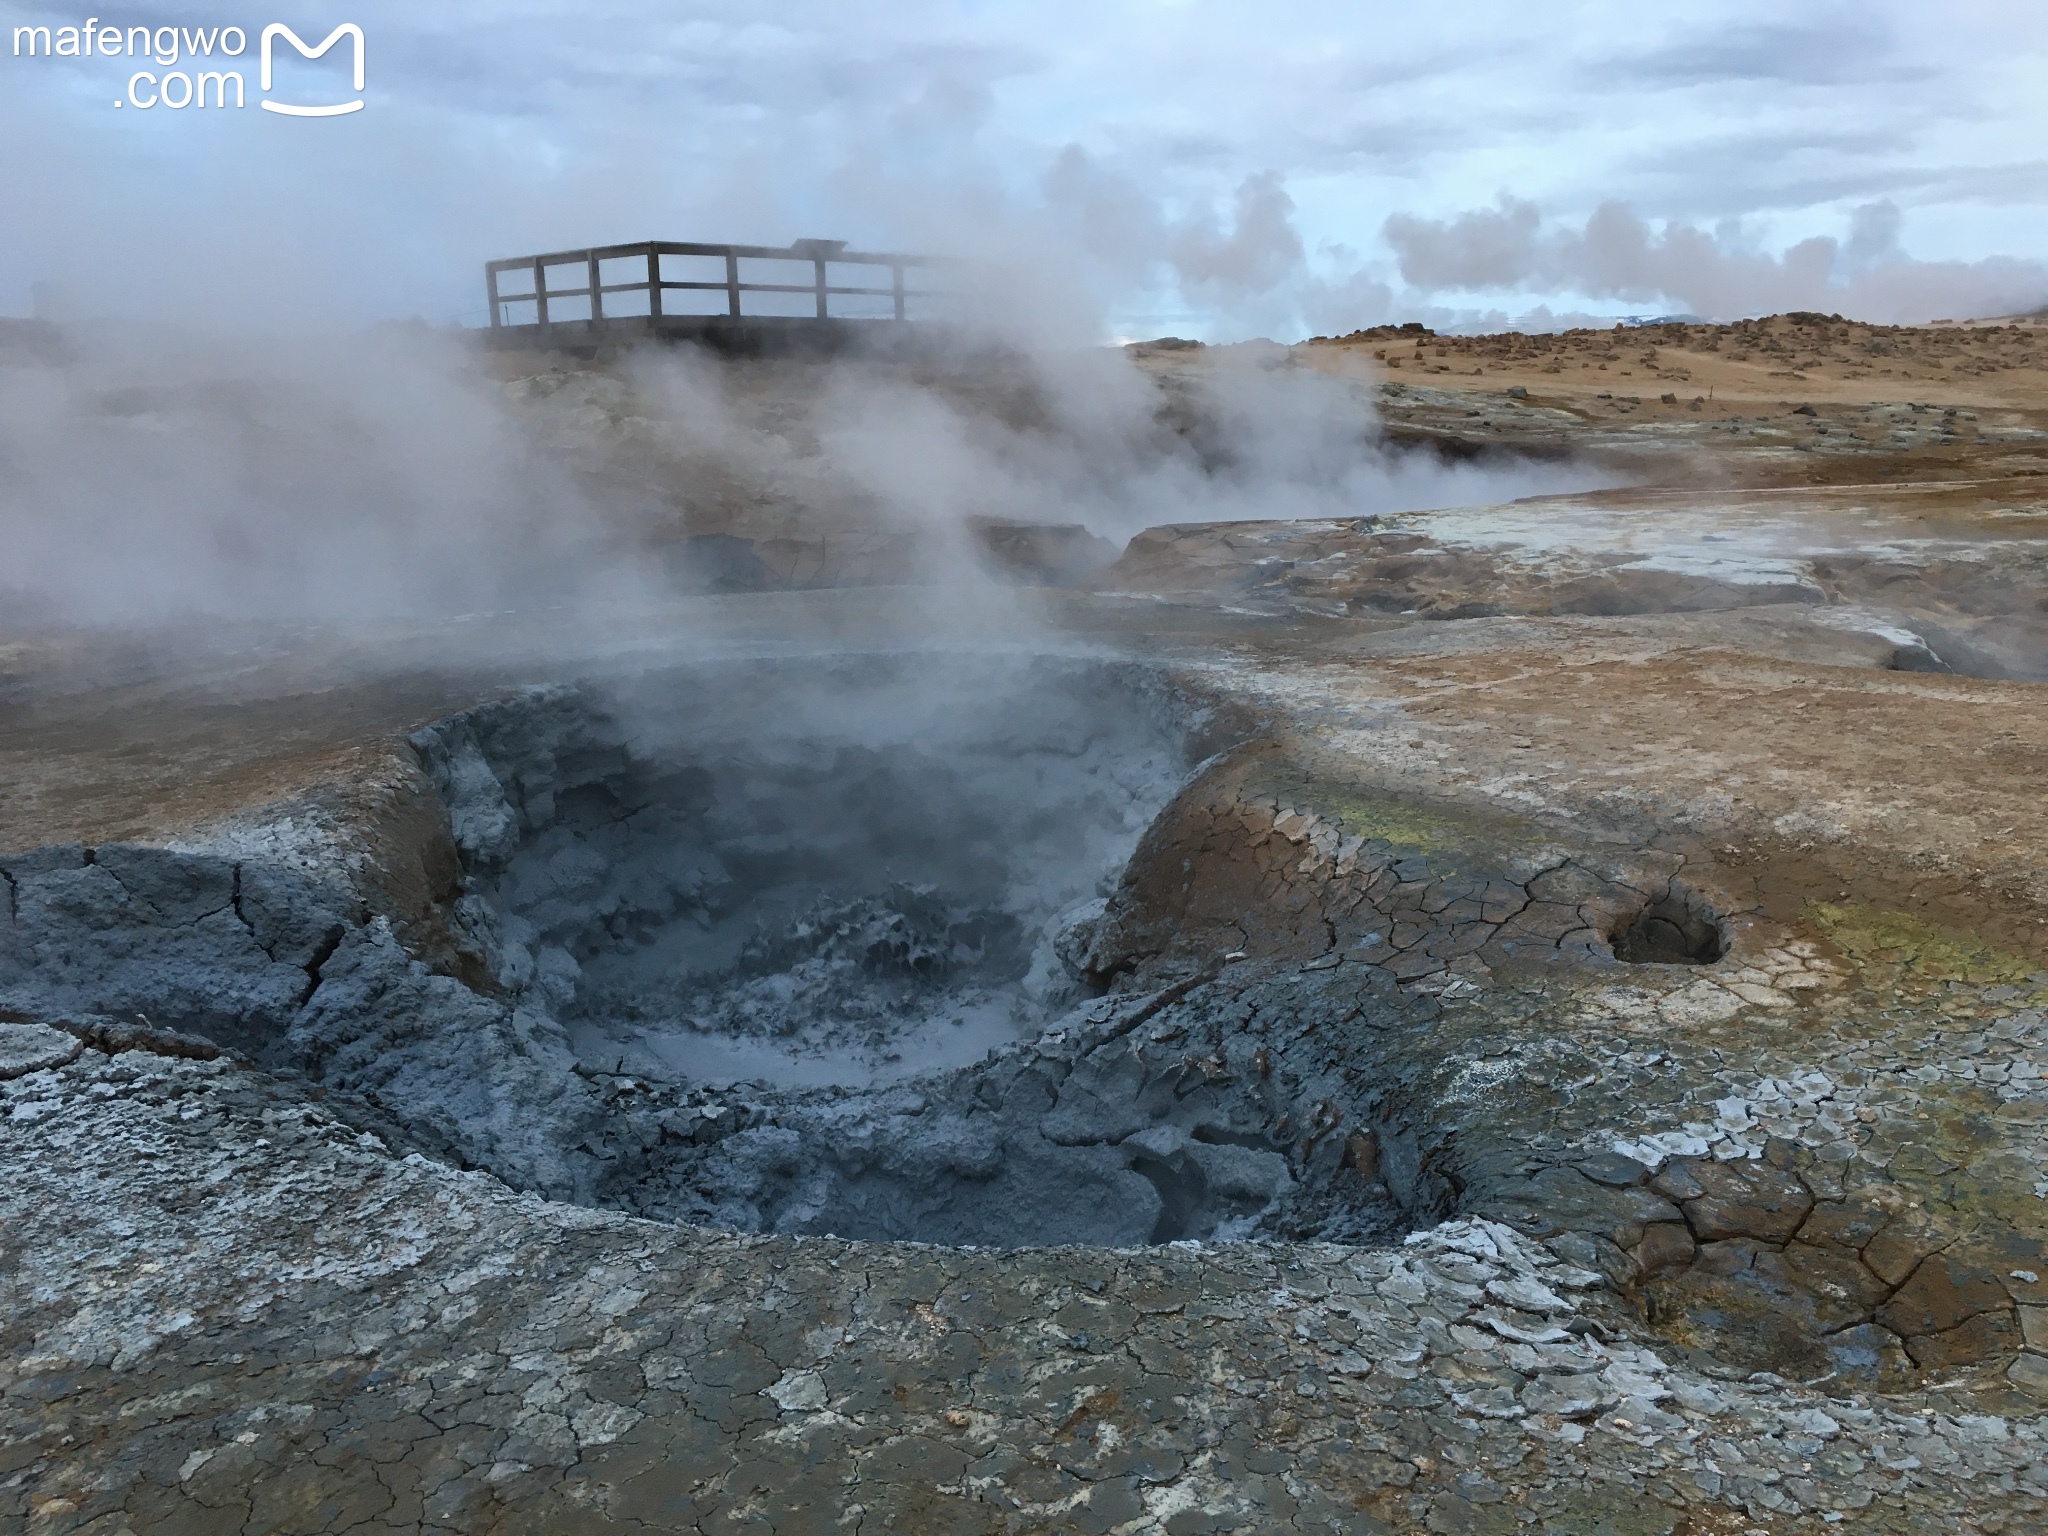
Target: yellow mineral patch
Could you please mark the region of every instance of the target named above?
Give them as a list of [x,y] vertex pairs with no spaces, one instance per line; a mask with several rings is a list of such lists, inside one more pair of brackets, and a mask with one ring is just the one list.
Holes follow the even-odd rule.
[[1903,910],[1877,908],[1852,902],[1840,903],[1815,901],[1807,904],[1808,917],[1860,968],[1893,967],[1922,979],[1966,981],[1979,984],[2022,981],[2038,967],[2025,958],[1966,936],[1942,932]]

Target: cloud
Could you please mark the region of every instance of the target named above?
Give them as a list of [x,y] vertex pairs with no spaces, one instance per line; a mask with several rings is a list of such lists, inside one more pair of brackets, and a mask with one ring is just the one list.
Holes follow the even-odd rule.
[[1233,223],[1226,231],[1207,209],[1201,209],[1175,230],[1167,250],[1185,290],[1197,295],[1210,290],[1225,296],[1267,292],[1293,272],[1303,259],[1303,243],[1292,222],[1294,206],[1277,173],[1269,171],[1248,176],[1235,191]]
[[1278,334],[1298,325],[1302,295],[1313,285],[1293,202],[1279,174],[1268,170],[1244,177],[1230,198],[1227,215],[1209,202],[1197,202],[1172,217],[1158,196],[1127,175],[1097,162],[1078,146],[1065,148],[1039,183],[1047,232],[1070,241],[1090,262],[1093,288],[1107,306],[1148,291],[1157,303],[1180,305],[1240,333],[1263,328]]
[[1439,222],[1398,213],[1387,218],[1382,234],[1397,255],[1403,277],[1414,286],[1430,289],[1481,289],[1519,286],[1537,270],[1540,215],[1535,205],[1503,196],[1496,208],[1471,210]]
[[1899,59],[1888,19],[1878,7],[1858,6],[1852,9],[1832,8],[1824,15],[1802,17],[1798,22],[1724,22],[1705,29],[1693,29],[1658,45],[1599,59],[1599,71],[1621,73],[1633,79],[1689,86],[1739,83],[1783,87],[1817,87],[1859,84],[1879,79],[1897,83],[1928,79],[1935,71],[1925,65],[1913,66]]
[[1737,230],[1710,232],[1675,219],[1655,229],[1623,202],[1603,202],[1576,230],[1568,224],[1545,225],[1534,204],[1503,196],[1496,206],[1437,220],[1395,215],[1382,228],[1406,282],[1423,293],[1493,289],[1545,294],[1574,293],[1598,300],[1681,309],[1715,318],[1798,309],[1839,312],[1883,323],[1914,323],[1941,317],[1989,316],[2020,311],[2048,302],[2048,263],[2000,257],[1971,262],[1911,260],[1898,246],[1903,216],[1890,202],[1869,203],[1853,211],[1846,243],[1822,235],[1802,240],[1775,254],[1744,245]]
[[1886,261],[1904,259],[1899,240],[1904,218],[1896,205],[1887,200],[1860,206],[1852,211],[1849,236],[1841,252],[1843,265],[1850,270],[1863,270]]

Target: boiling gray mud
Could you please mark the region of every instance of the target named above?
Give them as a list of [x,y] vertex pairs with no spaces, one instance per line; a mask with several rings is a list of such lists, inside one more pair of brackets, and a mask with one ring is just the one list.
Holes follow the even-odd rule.
[[[625,1076],[600,1077],[618,1128],[632,1127],[631,1150],[616,1160],[601,1199],[645,1215],[721,1227],[994,1247],[1073,1243],[1123,1247],[1180,1240],[1283,1239],[1378,1242],[1448,1210],[1449,1190],[1428,1170],[1421,1140],[1392,1114],[1376,1084],[1344,1061],[1343,1000],[1321,986],[1274,985],[1271,974],[1190,978],[1154,993],[1111,998],[1069,1012],[1037,1040],[1000,1049],[975,1066],[870,1089],[718,1090]],[[1390,1021],[1413,1011],[1390,981],[1371,1002]]]
[[1113,885],[1139,834],[1186,774],[1193,716],[1142,672],[1076,664],[899,658],[663,675],[620,688],[539,691],[474,710],[421,732],[414,741],[449,808],[467,879],[453,916],[504,994],[529,1000],[566,1025],[585,1061],[664,1077],[856,1086],[978,1059],[991,1047],[1031,1036],[1081,995],[1061,948],[1070,950]]

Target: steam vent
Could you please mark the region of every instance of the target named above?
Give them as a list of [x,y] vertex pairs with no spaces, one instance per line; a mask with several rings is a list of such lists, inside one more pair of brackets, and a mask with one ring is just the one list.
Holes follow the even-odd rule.
[[[353,499],[303,544],[231,500],[277,467],[259,455],[217,481],[218,547],[304,580],[291,604],[216,624],[114,629],[21,611],[0,615],[0,1530],[41,1533],[1088,1533],[1092,1536],[1714,1536],[1828,1532],[2024,1536],[2048,1521],[2048,479],[2048,388],[2038,325],[1881,329],[1824,316],[1476,339],[1389,328],[1294,346],[1152,343],[1049,362],[920,325],[921,265],[814,241],[790,247],[615,246],[492,264],[493,329],[406,359],[406,392],[323,383],[117,388],[54,327],[4,360],[91,428],[79,474],[126,440],[351,445],[320,474]],[[724,275],[780,261],[797,277],[747,276],[794,312],[756,315]],[[336,571],[375,575],[323,608]]]

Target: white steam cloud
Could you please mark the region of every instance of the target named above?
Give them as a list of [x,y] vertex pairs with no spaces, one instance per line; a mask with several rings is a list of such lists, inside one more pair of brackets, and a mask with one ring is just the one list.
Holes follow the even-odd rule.
[[88,329],[60,334],[58,356],[0,353],[0,588],[12,619],[148,623],[183,614],[317,620],[476,610],[514,594],[522,574],[551,566],[570,584],[603,567],[605,530],[559,469],[527,445],[485,381],[442,335],[391,328],[344,340],[258,345],[172,333]]
[[345,624],[388,616],[660,601],[686,590],[896,584],[987,586],[983,521],[1081,525],[1116,544],[1156,523],[1358,515],[1490,501],[1605,482],[1571,465],[1449,465],[1381,441],[1368,378],[1330,378],[1268,343],[1179,355],[1161,378],[1120,348],[1026,348],[992,339],[911,359],[721,360],[692,348],[646,347],[603,369],[535,354],[493,357],[452,333],[392,326],[344,341],[199,342],[169,333],[72,332],[61,357],[0,354],[0,596],[12,623],[150,624],[196,615]]

